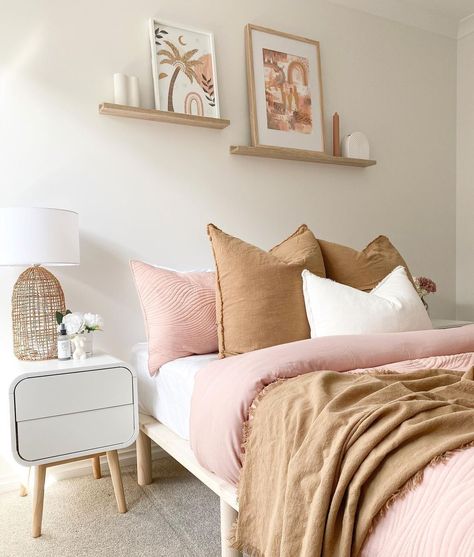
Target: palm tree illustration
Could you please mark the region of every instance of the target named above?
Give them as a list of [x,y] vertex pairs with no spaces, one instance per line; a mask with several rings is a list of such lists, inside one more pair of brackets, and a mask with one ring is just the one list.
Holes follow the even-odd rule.
[[194,67],[202,63],[198,60],[190,60],[198,51],[198,49],[193,49],[181,54],[179,50],[171,41],[165,40],[164,43],[169,47],[169,51],[165,49],[159,50],[157,54],[165,57],[160,63],[172,65],[175,69],[170,81],[168,93],[168,111],[174,111],[173,102],[173,93],[176,80],[180,72],[182,72],[187,76],[191,83],[193,83],[193,78],[199,81],[194,69]]

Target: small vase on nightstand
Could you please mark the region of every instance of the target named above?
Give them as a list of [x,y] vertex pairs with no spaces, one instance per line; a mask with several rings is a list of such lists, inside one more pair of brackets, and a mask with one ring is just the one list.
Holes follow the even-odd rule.
[[80,333],[74,336],[75,337],[80,337],[83,341],[83,347],[87,358],[89,358],[93,356],[93,332],[91,331],[85,331],[87,332]]
[[421,299],[426,310],[428,314],[429,316],[430,314],[429,310],[429,306],[428,304],[424,298],[425,297],[421,297]]
[[84,333],[83,332],[83,336],[85,341],[84,347],[86,354],[88,358],[93,356],[93,348],[94,332],[92,331],[88,331]]

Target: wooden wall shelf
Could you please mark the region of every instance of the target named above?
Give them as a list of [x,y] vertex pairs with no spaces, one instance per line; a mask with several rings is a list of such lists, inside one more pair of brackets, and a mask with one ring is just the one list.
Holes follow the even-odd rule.
[[101,114],[161,122],[217,129],[222,129],[230,125],[230,120],[218,118],[200,116],[157,110],[133,107],[111,103],[103,103],[99,105],[99,113]]
[[316,163],[331,164],[360,167],[368,167],[376,164],[376,160],[357,159],[353,158],[337,157],[323,153],[306,150],[279,147],[259,146],[230,146],[230,153],[233,155],[238,155],[262,157],[291,160]]

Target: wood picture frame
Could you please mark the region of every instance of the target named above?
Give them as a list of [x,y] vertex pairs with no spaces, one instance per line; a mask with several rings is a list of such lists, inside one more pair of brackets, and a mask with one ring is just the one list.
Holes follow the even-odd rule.
[[314,40],[247,23],[245,29],[247,80],[250,118],[251,140],[252,146],[275,147],[321,152],[325,152],[324,112],[319,41]]
[[151,17],[149,21],[149,33],[155,104],[155,109],[197,116],[220,118],[214,37],[213,33],[179,25]]

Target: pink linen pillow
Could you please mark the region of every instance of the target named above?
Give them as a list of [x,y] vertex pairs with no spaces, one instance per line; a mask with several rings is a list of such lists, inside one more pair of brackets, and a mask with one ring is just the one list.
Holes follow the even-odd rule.
[[148,366],[150,374],[154,375],[163,364],[181,357],[197,354],[217,353],[218,345],[216,319],[216,280],[214,272],[181,272],[153,266],[140,261],[131,261],[130,264],[139,296],[144,318],[148,341]]

